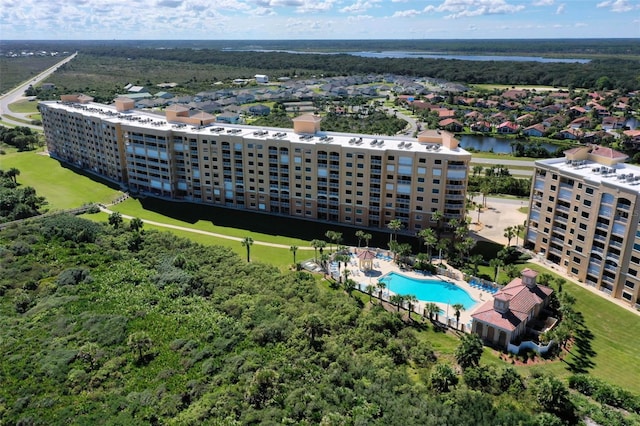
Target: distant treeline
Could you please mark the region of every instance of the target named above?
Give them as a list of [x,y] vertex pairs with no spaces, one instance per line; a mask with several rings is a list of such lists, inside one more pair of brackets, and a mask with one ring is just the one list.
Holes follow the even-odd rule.
[[49,41],[15,40],[1,41],[0,50],[21,50],[25,49],[81,51],[97,47],[172,49],[249,49],[290,50],[320,52],[373,51],[396,50],[480,54],[509,54],[540,55],[562,57],[578,55],[582,58],[589,58],[601,55],[622,55],[627,56],[640,55],[640,38],[597,39],[516,39],[504,40],[500,39],[416,40],[203,40],[58,40]]
[[493,61],[469,61],[441,59],[410,58],[406,59],[386,58],[366,58],[343,54],[330,55],[298,54],[279,52],[228,51],[206,49],[198,50],[194,53],[194,49],[158,49],[112,46],[86,48],[82,52],[100,57],[124,57],[134,59],[140,58],[201,64],[212,64],[233,67],[260,69],[273,74],[280,70],[296,70],[296,74],[303,75],[309,72],[322,73],[326,76],[337,75],[372,74],[387,73],[411,76],[426,76],[450,81],[473,84],[544,85],[583,88],[595,88],[599,79],[606,77],[612,86],[607,89],[634,90],[640,89],[640,60],[611,58],[607,59],[594,59],[587,64]]

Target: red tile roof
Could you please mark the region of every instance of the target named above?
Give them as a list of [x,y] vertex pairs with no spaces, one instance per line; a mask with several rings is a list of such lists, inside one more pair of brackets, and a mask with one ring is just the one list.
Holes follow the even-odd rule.
[[592,155],[596,155],[602,157],[615,159],[613,158],[625,158],[628,156],[627,155],[621,152],[615,150],[611,148],[599,146],[596,146],[591,152]]
[[[512,331],[516,329],[522,322],[527,320],[531,312],[534,311],[535,307],[543,303],[553,291],[550,287],[539,285],[530,288],[522,282],[522,278],[515,278],[501,290],[494,295],[494,298],[502,301],[509,301],[509,309],[504,313],[498,312],[494,307],[494,301],[492,300],[486,302],[471,315],[473,319],[492,325],[498,328]],[[528,269],[523,271],[523,276],[529,276],[537,273]]]

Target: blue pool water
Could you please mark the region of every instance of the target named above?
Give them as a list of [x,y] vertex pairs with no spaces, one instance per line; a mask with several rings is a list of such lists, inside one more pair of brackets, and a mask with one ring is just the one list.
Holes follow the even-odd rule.
[[388,290],[396,294],[405,295],[411,294],[421,301],[443,303],[452,305],[458,303],[462,304],[467,311],[477,303],[467,292],[461,288],[445,281],[429,279],[420,279],[408,277],[394,272],[392,272],[379,279],[386,284]]

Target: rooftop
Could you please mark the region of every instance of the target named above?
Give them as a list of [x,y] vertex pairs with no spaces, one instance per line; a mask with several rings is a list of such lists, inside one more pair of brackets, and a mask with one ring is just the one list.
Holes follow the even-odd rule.
[[[192,134],[228,134],[261,140],[286,140],[311,144],[324,144],[332,146],[359,146],[363,149],[385,151],[390,149],[408,151],[422,151],[452,155],[469,156],[470,154],[462,148],[450,149],[438,143],[420,143],[418,139],[405,136],[380,136],[348,133],[328,132],[321,131],[314,134],[297,134],[290,128],[273,128],[216,122],[209,125],[197,126],[180,123],[168,122],[164,115],[148,111],[132,110],[118,112],[114,105],[109,105],[92,102],[81,104],[72,102],[50,101],[40,102],[53,108],[74,112],[81,111],[83,115],[102,119],[109,122],[130,125],[151,130],[171,130],[185,132]],[[175,105],[167,108],[181,110],[183,106]]]
[[543,165],[547,168],[557,170],[566,175],[572,175],[595,185],[606,184],[627,189],[631,191],[640,192],[640,167],[625,163],[619,163],[611,165],[606,165],[600,162],[592,160],[568,160],[564,158],[537,160],[536,164]]

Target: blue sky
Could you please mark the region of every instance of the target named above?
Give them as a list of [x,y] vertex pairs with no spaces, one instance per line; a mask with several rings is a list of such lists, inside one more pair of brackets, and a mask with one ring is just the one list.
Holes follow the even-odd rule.
[[640,0],[44,0],[0,0],[0,39],[282,39],[386,39],[571,38],[640,37]]

